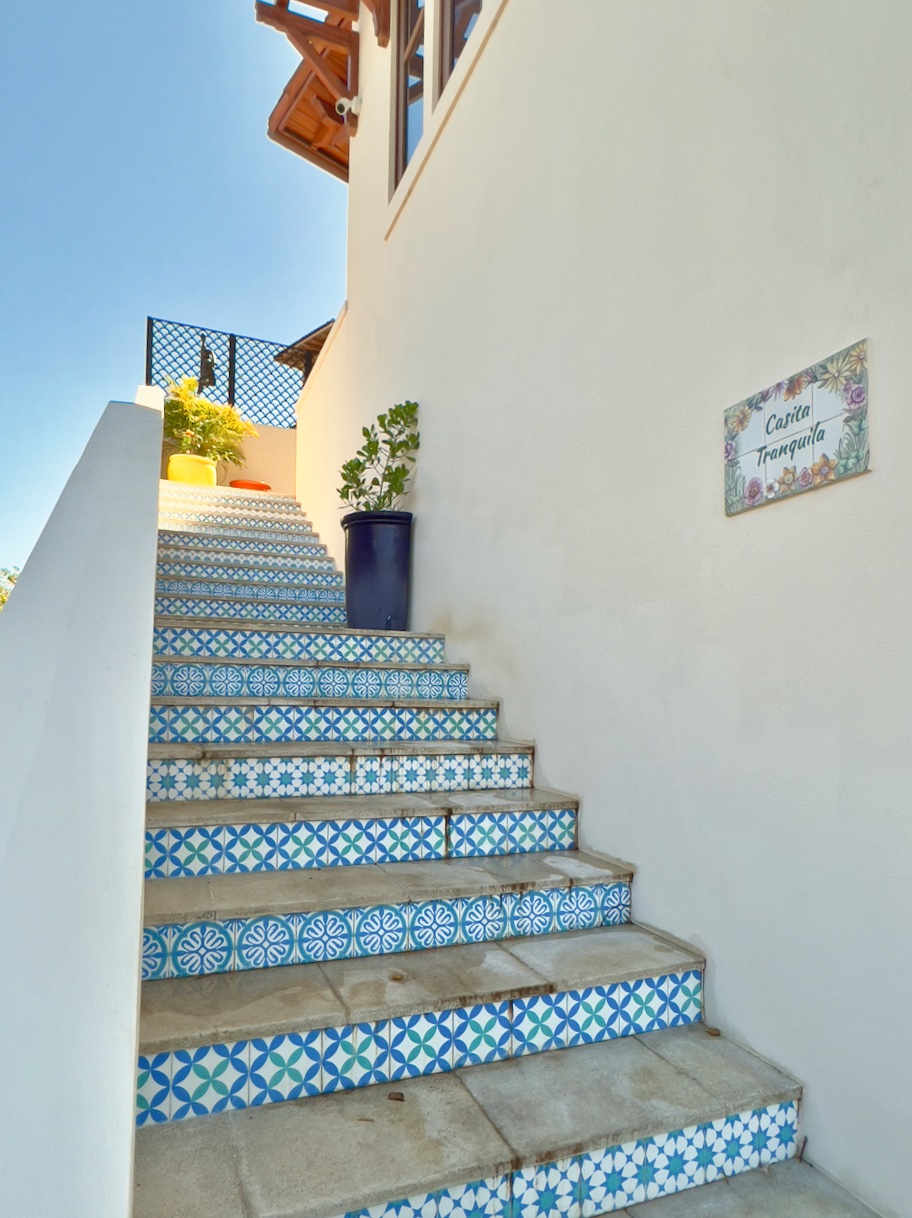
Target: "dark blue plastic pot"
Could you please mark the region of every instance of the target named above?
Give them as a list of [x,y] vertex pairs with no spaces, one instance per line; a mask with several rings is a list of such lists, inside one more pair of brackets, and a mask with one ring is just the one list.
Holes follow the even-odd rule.
[[407,512],[375,511],[349,513],[341,521],[346,536],[345,553],[346,608],[348,625],[353,628],[403,631],[408,628],[409,579],[412,514]]

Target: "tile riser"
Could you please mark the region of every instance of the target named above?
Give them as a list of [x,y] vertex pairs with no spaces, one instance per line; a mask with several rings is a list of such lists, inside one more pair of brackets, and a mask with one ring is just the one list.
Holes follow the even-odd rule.
[[673,973],[449,1009],[423,1012],[378,1021],[167,1051],[139,1056],[136,1121],[139,1126],[302,1098],[439,1073],[540,1052],[550,1052],[697,1023],[702,1019],[702,973],[696,969]]
[[469,710],[447,709],[439,711],[402,707],[368,709],[340,706],[279,707],[263,705],[252,707],[223,708],[203,706],[153,707],[150,717],[150,743],[252,744],[320,742],[351,743],[448,742],[489,741],[497,738],[497,713],[495,709]]
[[598,883],[559,888],[398,903],[305,913],[274,914],[245,918],[210,919],[145,927],[143,938],[142,980],[189,976],[209,976],[254,968],[273,967],[394,954],[467,943],[498,942],[512,938],[625,924],[630,916],[630,883]]
[[322,662],[409,663],[441,664],[444,659],[443,639],[397,634],[359,635],[343,633],[318,633],[188,627],[158,627],[154,630],[153,649],[154,655],[175,655],[217,659],[305,660]]
[[271,557],[326,557],[326,548],[315,533],[300,540],[285,538],[279,540],[267,533],[252,538],[228,532],[220,533],[200,530],[182,531],[175,529],[159,529],[159,549],[183,546],[213,554],[224,554],[263,555]]
[[293,585],[253,584],[229,581],[201,581],[168,578],[156,580],[156,594],[168,597],[186,596],[197,597],[223,597],[227,600],[237,600],[241,599],[257,601],[303,603],[324,603],[344,605],[345,601],[344,589],[334,586],[324,586],[302,580]]
[[422,700],[463,701],[467,696],[467,674],[462,669],[414,670],[396,668],[376,669],[276,666],[233,666],[229,664],[168,663],[157,660],[152,665],[152,697],[246,697],[376,699],[388,698],[400,701],[411,698]]
[[240,488],[228,488],[208,489],[204,487],[194,487],[174,481],[160,480],[159,503],[209,508],[214,507],[244,507],[259,511],[269,511],[280,514],[304,514],[300,504],[293,496],[270,491],[266,492],[244,491]]
[[184,547],[160,546],[157,553],[159,567],[177,565],[212,572],[224,573],[222,578],[231,578],[230,572],[240,569],[250,569],[261,573],[254,578],[265,582],[276,573],[292,575],[313,572],[337,573],[335,562],[330,556],[310,555],[274,555],[258,553],[210,549],[191,550]]
[[366,795],[524,788],[531,786],[532,761],[530,754],[508,752],[471,755],[420,754],[351,757],[347,755],[297,758],[151,759],[147,771],[147,798],[151,800],[289,798],[338,795]]
[[572,807],[521,812],[379,818],[356,821],[314,821],[286,823],[197,826],[146,831],[145,876],[150,879],[289,870],[316,869],[338,866],[454,858],[462,859],[556,852],[575,849],[577,842],[577,817]]
[[158,522],[159,533],[168,532],[177,532],[216,538],[263,541],[273,544],[279,541],[312,544],[319,542],[320,538],[309,525],[293,524],[273,524],[250,519],[194,520],[183,517],[160,516]]
[[204,527],[252,527],[266,531],[274,528],[281,533],[290,531],[313,532],[312,524],[301,511],[276,513],[265,511],[252,511],[248,508],[234,508],[211,510],[206,509],[198,510],[185,508],[177,505],[168,504],[159,506],[158,520],[160,528]]
[[341,587],[343,582],[342,574],[335,571],[331,562],[327,561],[322,567],[316,562],[312,562],[309,569],[284,569],[252,566],[213,565],[201,563],[179,563],[158,561],[157,576],[159,580],[188,579],[194,581],[214,580],[223,583],[227,582],[250,583],[269,586],[292,586]]
[[221,599],[202,599],[187,597],[159,597],[155,600],[155,614],[164,617],[172,616],[257,622],[318,622],[343,625],[347,622],[344,606],[338,605],[288,601],[280,604],[267,602],[245,601],[234,602]]
[[[793,1159],[797,1150],[799,1107],[796,1100],[728,1113],[714,1120],[670,1130],[629,1142],[602,1147],[560,1160],[537,1164],[498,1175],[342,1213],[335,1218],[570,1218],[586,1218],[629,1210],[635,1206]],[[166,1076],[143,1071],[149,1092],[170,1095],[172,1085]],[[229,1092],[220,1111],[233,1108]],[[193,1068],[180,1063],[187,1074]]]

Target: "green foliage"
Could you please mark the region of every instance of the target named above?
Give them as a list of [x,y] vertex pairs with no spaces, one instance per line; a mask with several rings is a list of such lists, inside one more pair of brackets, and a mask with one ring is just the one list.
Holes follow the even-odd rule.
[[392,510],[405,491],[419,445],[419,434],[417,430],[418,403],[407,401],[378,416],[376,423],[361,430],[365,442],[354,457],[343,465],[341,472],[343,483],[339,490],[340,498],[357,511]]
[[255,428],[230,405],[213,403],[198,395],[198,379],[187,376],[176,382],[169,378],[164,410],[164,437],[174,440],[180,453],[202,456],[217,461],[227,461],[237,465],[244,465],[242,443],[245,438],[257,436]]
[[0,611],[6,603],[12,589],[6,586],[7,583],[14,585],[19,577],[20,572],[18,568],[14,567],[5,567],[0,569]]

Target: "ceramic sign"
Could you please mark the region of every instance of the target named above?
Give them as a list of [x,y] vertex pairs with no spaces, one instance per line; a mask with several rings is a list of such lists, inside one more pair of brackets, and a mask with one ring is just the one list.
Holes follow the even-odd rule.
[[863,473],[869,467],[867,340],[863,340],[728,409],[724,415],[725,509],[729,516]]

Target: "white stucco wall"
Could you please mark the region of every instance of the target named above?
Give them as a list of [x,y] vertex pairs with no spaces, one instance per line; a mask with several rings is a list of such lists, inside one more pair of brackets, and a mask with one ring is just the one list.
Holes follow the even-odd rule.
[[[510,0],[399,215],[387,201],[390,53],[363,39],[361,128],[352,146],[348,310],[301,400],[297,486],[317,529],[342,556],[334,472],[358,445],[360,425],[407,396],[422,403],[422,447],[416,484],[414,628],[447,631],[450,658],[472,661],[471,693],[503,696],[503,734],[537,742],[537,782],[581,794],[583,841],[636,862],[635,915],[692,939],[708,952],[709,1018],[804,1081],[808,1157],[891,1218],[907,1218],[912,1187],[912,1064],[906,1025],[912,1001],[907,930],[912,918],[912,697],[909,335],[912,330],[912,77],[912,8],[903,0],[769,0],[754,4],[724,0],[589,0],[565,14],[546,0]],[[723,516],[721,416],[726,407],[867,335],[871,348],[872,474],[732,519]]]
[[162,408],[111,402],[104,413],[0,616],[0,775],[0,927],[4,928],[0,1033],[4,1100],[0,1107],[0,1213],[40,1218],[127,1218],[130,1213],[141,924],[145,784]]

